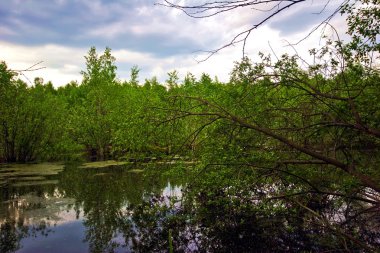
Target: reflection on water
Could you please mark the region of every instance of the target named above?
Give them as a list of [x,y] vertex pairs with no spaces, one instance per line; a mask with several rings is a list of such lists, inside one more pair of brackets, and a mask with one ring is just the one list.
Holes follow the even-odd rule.
[[131,218],[131,208],[153,194],[165,196],[176,196],[181,194],[180,182],[161,173],[162,168],[151,169],[131,168],[127,165],[111,163],[101,165],[94,163],[79,167],[75,165],[65,166],[58,164],[16,165],[0,168],[0,187],[1,191],[0,200],[0,252],[130,252],[131,236],[135,228]]

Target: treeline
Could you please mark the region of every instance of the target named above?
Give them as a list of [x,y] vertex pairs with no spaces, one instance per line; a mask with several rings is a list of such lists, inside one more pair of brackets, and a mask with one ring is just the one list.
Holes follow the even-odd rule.
[[115,58],[111,55],[111,51],[108,47],[102,55],[98,55],[95,48],[91,48],[86,59],[87,69],[82,71],[83,79],[82,83],[72,82],[63,87],[55,88],[51,82],[46,83],[40,78],[35,79],[33,85],[28,84],[17,78],[17,74],[8,69],[5,62],[1,62],[0,105],[0,161],[7,162],[27,162],[34,161],[75,159],[79,157],[83,157],[100,160],[113,158],[150,156],[154,155],[163,156],[194,149],[193,142],[189,141],[182,141],[195,129],[188,123],[168,120],[169,110],[175,101],[178,94],[185,94],[204,91],[215,92],[222,84],[213,80],[206,74],[202,75],[201,79],[197,80],[189,73],[181,84],[176,71],[169,73],[167,82],[160,84],[155,77],[140,84],[138,80],[139,69],[135,66],[131,70],[131,80],[123,82],[116,79]]
[[[344,69],[327,70],[321,65],[303,71],[298,65],[297,58],[285,56],[273,65],[264,55],[261,63],[253,64],[247,57],[235,65],[229,83],[222,83],[206,74],[197,79],[190,73],[180,82],[176,71],[169,73],[165,83],[159,83],[155,77],[140,83],[138,79],[139,69],[133,66],[130,80],[122,82],[116,79],[115,59],[108,47],[102,55],[98,55],[95,48],[91,48],[86,58],[86,70],[82,71],[83,83],[72,82],[56,89],[51,82],[45,83],[40,78],[36,78],[33,85],[29,85],[17,78],[17,74],[8,69],[6,63],[1,63],[0,124],[0,160],[6,162],[24,162],[40,160],[59,160],[74,159],[81,156],[100,160],[114,158],[151,156],[184,153],[205,158],[211,154],[213,161],[238,157],[261,157],[263,149],[266,156],[274,150],[283,150],[295,144],[327,156],[331,153],[352,157],[358,152],[371,151],[377,146],[378,128],[379,124],[379,73],[354,64]],[[321,71],[330,71],[329,76]],[[273,69],[267,74],[268,66]]]

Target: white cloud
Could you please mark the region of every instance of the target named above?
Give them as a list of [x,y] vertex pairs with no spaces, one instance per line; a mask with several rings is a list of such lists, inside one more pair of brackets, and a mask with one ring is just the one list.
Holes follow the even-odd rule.
[[[0,59],[6,62],[9,68],[16,70],[21,70],[26,69],[42,60],[44,62],[37,66],[46,68],[30,72],[24,72],[26,77],[19,76],[28,82],[33,81],[35,77],[41,77],[46,81],[52,81],[55,86],[58,87],[66,84],[73,80],[81,81],[80,71],[85,69],[85,61],[84,57],[87,53],[87,49],[81,48],[70,48],[57,45],[48,45],[28,47],[0,41],[0,46],[3,50],[0,51]],[[116,62],[118,66],[118,77],[121,79],[128,79],[130,68],[134,65],[138,65],[141,69],[140,81],[155,76],[162,82],[167,78],[166,74],[173,69],[179,70],[182,79],[187,72],[192,72],[198,76],[203,72],[208,72],[211,76],[218,75],[221,80],[228,76],[231,69],[231,64],[234,57],[228,54],[218,55],[212,58],[208,62],[198,64],[194,59],[192,55],[184,55],[162,58],[156,57],[152,54],[135,52],[127,50],[115,50],[111,53],[116,57]],[[98,53],[101,54],[101,49],[98,49]]]
[[13,44],[6,42],[0,41],[0,46],[2,49],[0,52],[0,59],[6,62],[10,69],[19,70],[26,69],[41,61],[43,62],[36,67],[46,67],[37,71],[23,72],[25,76],[20,76],[28,82],[34,80],[35,77],[41,77],[46,81],[52,81],[55,86],[61,86],[66,84],[72,80],[80,80],[80,69],[84,69],[84,60],[83,56],[87,53],[87,49],[69,48],[57,45],[27,46]]
[[[125,40],[129,36],[131,40],[145,36],[159,35],[158,38],[162,38],[161,44],[187,47],[197,45],[199,50],[213,50],[231,41],[234,36],[262,18],[265,13],[252,12],[250,8],[236,10],[227,14],[206,19],[191,19],[178,10],[154,6],[148,7],[144,5],[129,12],[124,16],[119,13],[123,11],[119,3],[105,5],[99,1],[77,0],[87,4],[91,11],[91,15],[99,14],[99,18],[104,20],[113,15],[121,16],[109,23],[104,22],[80,35],[76,34],[71,36],[83,40],[92,41],[99,37],[110,40],[120,40],[120,35],[126,35]],[[192,54],[173,54],[169,56],[158,56],[141,47],[138,52],[127,48],[111,51],[117,60],[119,79],[128,79],[130,67],[137,65],[141,68],[140,81],[155,76],[161,81],[165,80],[168,72],[174,69],[178,70],[182,79],[189,71],[199,77],[203,72],[208,73],[212,77],[217,76],[222,81],[227,81],[235,61],[240,59],[242,55],[242,43],[238,45],[224,49],[205,62],[197,63],[195,59],[202,59],[202,55]],[[0,60],[5,60],[11,69],[24,69],[42,60],[46,68],[38,71],[25,73],[30,80],[38,76],[47,81],[51,80],[55,86],[62,86],[73,80],[81,80],[80,70],[85,69],[85,57],[89,48],[76,47],[62,44],[50,44],[34,46],[29,46],[0,41]],[[280,31],[266,25],[253,31],[247,41],[246,52],[252,59],[257,59],[256,55],[260,51],[273,54],[268,44],[269,42],[278,56],[286,52],[294,53],[293,48],[285,46],[288,44]],[[320,40],[320,33],[316,32],[310,36],[307,40],[296,47],[299,54],[306,58],[308,49],[318,45]],[[293,43],[304,37],[309,31],[299,31],[285,37],[289,42]],[[298,11],[295,9],[282,15],[278,20],[284,20]],[[8,34],[14,31],[0,25],[0,33]],[[345,23],[340,19],[336,19],[334,24],[341,28]],[[25,29],[30,28],[26,23],[17,24]],[[66,0],[57,0],[60,4],[65,5]],[[51,32],[41,30],[39,34]],[[100,54],[103,48],[97,48]]]
[[[170,71],[176,69],[179,73],[182,80],[188,71],[199,77],[203,72],[208,73],[211,77],[218,76],[219,80],[228,82],[230,73],[233,67],[235,61],[240,59],[242,55],[242,46],[228,47],[204,62],[198,63],[195,58],[201,59],[206,55],[198,55],[194,54],[159,57],[149,53],[138,52],[125,49],[113,50],[112,53],[116,58],[116,63],[118,66],[118,77],[123,80],[129,79],[129,73],[130,69],[133,65],[137,65],[141,68],[140,77],[141,83],[146,78],[150,78],[155,76],[162,82],[167,78],[166,74]],[[80,70],[85,70],[85,61],[84,56],[87,54],[88,48],[74,48],[51,44],[39,46],[23,46],[0,41],[0,59],[5,60],[10,68],[15,69],[25,69],[40,61],[44,61],[41,65],[47,68],[38,71],[24,73],[31,81],[36,77],[41,77],[46,81],[51,80],[55,86],[62,86],[73,80],[81,81]],[[266,54],[275,54],[279,56],[284,53],[294,54],[293,48],[289,47],[287,42],[280,36],[280,32],[272,29],[267,26],[263,26],[252,34],[247,43],[246,51],[248,55],[255,60],[259,50]],[[320,33],[316,32],[310,36],[307,40],[296,47],[298,53],[307,59],[308,51],[313,45],[317,47],[320,40]],[[293,43],[306,35],[303,33],[298,33],[287,39]],[[272,52],[268,44],[270,43],[275,52]],[[101,54],[103,49],[98,48],[98,53]]]

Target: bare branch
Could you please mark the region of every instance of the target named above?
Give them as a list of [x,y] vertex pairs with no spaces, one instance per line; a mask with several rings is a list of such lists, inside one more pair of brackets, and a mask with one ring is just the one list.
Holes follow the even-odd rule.
[[45,66],[40,67],[36,67],[39,65],[43,63],[43,61],[39,61],[41,62],[38,62],[25,69],[16,70],[12,70],[12,68],[10,71],[19,73],[26,72],[35,71],[40,70],[46,68]]
[[[186,5],[176,4],[168,0],[163,0],[163,2],[156,3],[156,5],[177,9],[183,12],[189,17],[199,19],[207,18],[219,15],[236,9],[249,8],[254,11],[256,11],[268,13],[268,15],[261,19],[261,20],[235,35],[229,42],[213,50],[201,50],[200,52],[208,53],[206,57],[198,61],[199,62],[205,61],[225,48],[242,43],[242,57],[245,56],[247,41],[253,31],[269,21],[285,10],[308,0],[242,0],[220,1],[205,1],[204,3],[193,5]],[[349,0],[342,0],[342,3],[333,12],[333,13],[315,27],[302,39],[295,44],[295,45],[306,39],[308,37],[320,27],[330,21],[336,14],[340,12],[343,6],[349,2]],[[322,9],[317,13],[312,14],[320,14],[326,10],[331,1],[332,0],[326,0],[326,1]],[[269,6],[269,8],[263,9],[262,6]]]
[[26,76],[24,72],[30,72],[40,70],[46,68],[45,66],[40,67],[36,67],[39,65],[43,63],[43,61],[39,61],[41,62],[38,62],[34,64],[29,67],[24,69],[14,70],[11,69],[10,71],[21,75],[32,85],[32,83],[30,79]]

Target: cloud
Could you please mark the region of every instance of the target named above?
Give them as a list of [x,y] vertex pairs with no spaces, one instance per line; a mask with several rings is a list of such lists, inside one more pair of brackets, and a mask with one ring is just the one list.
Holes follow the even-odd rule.
[[0,34],[9,35],[15,35],[16,33],[9,28],[4,26],[0,26]]
[[[85,70],[85,61],[84,56],[87,55],[88,48],[74,48],[51,44],[36,46],[26,46],[0,41],[0,46],[3,50],[0,51],[0,59],[6,62],[9,68],[16,70],[26,69],[38,62],[43,61],[40,65],[46,68],[36,71],[28,72],[24,72],[25,76],[20,77],[27,82],[33,81],[35,77],[41,77],[46,81],[52,81],[54,86],[58,87],[75,80],[81,82],[82,78],[80,72],[81,70]],[[163,58],[153,54],[137,52],[124,49],[112,50],[112,55],[116,56],[116,61],[118,78],[122,80],[129,80],[131,66],[138,65],[141,70],[140,75],[140,81],[142,82],[155,76],[163,83],[167,77],[168,72],[175,69],[180,72],[180,77],[183,78],[187,72],[192,72],[199,76],[203,72],[208,72],[210,75],[227,76],[231,69],[233,57],[224,55],[217,56],[207,63],[199,64],[193,59],[194,55],[185,55],[171,56]],[[97,48],[98,53],[101,54],[103,49]],[[224,63],[228,60],[229,64]]]
[[[205,62],[197,63],[196,58],[200,59],[206,55],[201,55],[185,53],[176,55],[160,56],[156,54],[147,52],[142,52],[126,49],[113,49],[111,53],[116,57],[116,63],[118,67],[118,78],[125,80],[129,79],[130,73],[130,68],[135,65],[139,66],[141,70],[140,75],[140,81],[143,82],[145,78],[150,78],[155,76],[162,82],[166,80],[168,72],[175,69],[179,72],[180,78],[184,78],[187,72],[191,72],[199,77],[204,72],[213,77],[218,76],[219,80],[228,82],[230,73],[236,60],[240,59],[241,55],[239,48],[229,47]],[[85,61],[84,56],[87,55],[88,48],[84,47],[70,47],[54,44],[48,44],[36,46],[20,45],[8,42],[0,41],[0,46],[3,50],[0,53],[0,59],[5,60],[11,69],[25,69],[42,60],[43,64],[46,68],[38,71],[25,73],[28,78],[32,80],[36,77],[41,77],[46,81],[52,81],[55,86],[62,86],[73,80],[81,81],[80,71],[85,69]],[[271,38],[271,43],[274,48],[279,48],[283,51],[290,50],[285,48],[278,31],[275,31],[266,26],[257,31],[263,38]],[[268,41],[261,39],[256,41],[253,36],[252,39],[247,45],[247,52],[254,57],[259,51],[270,52]],[[98,53],[101,54],[104,48],[97,48]]]
[[125,48],[136,51],[153,53],[159,56],[167,56],[188,53],[200,48],[202,39],[194,36],[194,30],[190,28],[195,24],[188,19],[185,25],[182,18],[171,10],[162,7],[154,6],[154,1],[114,1],[65,0],[59,0],[49,3],[33,0],[21,3],[15,0],[10,0],[0,11],[1,32],[0,39],[4,41],[33,46],[44,44],[58,44],[69,47],[89,47],[93,45],[100,47],[108,46],[115,49]]
[[87,49],[79,48],[68,48],[58,45],[49,44],[38,46],[29,46],[19,45],[12,43],[0,41],[0,46],[2,49],[0,52],[0,60],[5,61],[10,69],[17,70],[21,70],[26,69],[41,61],[43,62],[37,67],[44,67],[46,68],[30,72],[24,72],[24,76],[20,77],[27,82],[32,81],[36,77],[41,77],[46,81],[52,81],[55,86],[59,86],[64,85],[73,80],[80,80],[81,78],[79,73],[81,69],[84,69],[84,59],[83,57],[86,53]]
[[[241,58],[242,44],[227,48],[203,63],[198,64],[194,58],[202,59],[202,55],[193,52],[197,50],[213,50],[226,44],[237,34],[265,17],[267,13],[254,11],[250,8],[239,9],[207,19],[191,19],[178,10],[153,5],[157,0],[55,0],[50,1],[28,0],[8,0],[0,6],[0,60],[5,60],[11,68],[18,69],[26,68],[40,61],[44,61],[45,69],[26,74],[31,81],[37,76],[43,77],[45,81],[52,80],[55,86],[64,85],[72,80],[81,80],[80,70],[85,68],[84,57],[91,46],[96,46],[100,53],[107,46],[113,49],[112,54],[117,57],[118,74],[120,79],[128,79],[130,68],[134,65],[141,67],[140,82],[155,75],[161,81],[165,81],[167,72],[177,68],[182,79],[188,71],[198,76],[204,71],[212,76],[218,75],[219,80],[226,81],[235,61]],[[273,54],[268,43],[275,49],[276,54],[280,55],[285,52],[294,53],[284,38],[291,42],[295,42],[306,35],[309,28],[324,17],[311,14],[322,9],[325,1],[309,1],[304,5],[296,5],[251,34],[247,41],[246,53],[253,58],[261,51]],[[307,49],[312,45],[319,45],[320,33],[311,35],[308,41],[296,48],[301,53],[307,56]],[[331,4],[326,12],[333,10],[336,6]],[[195,1],[185,1],[191,4]]]
[[[307,34],[309,32],[315,27],[326,20],[328,18],[338,9],[341,2],[337,1],[332,2],[328,0],[324,0],[322,1],[306,1],[301,3],[297,5],[293,8],[287,10],[279,15],[270,23],[270,27],[276,30],[280,31],[282,36],[288,36],[296,33],[303,32]],[[335,16],[341,16],[338,12]]]

